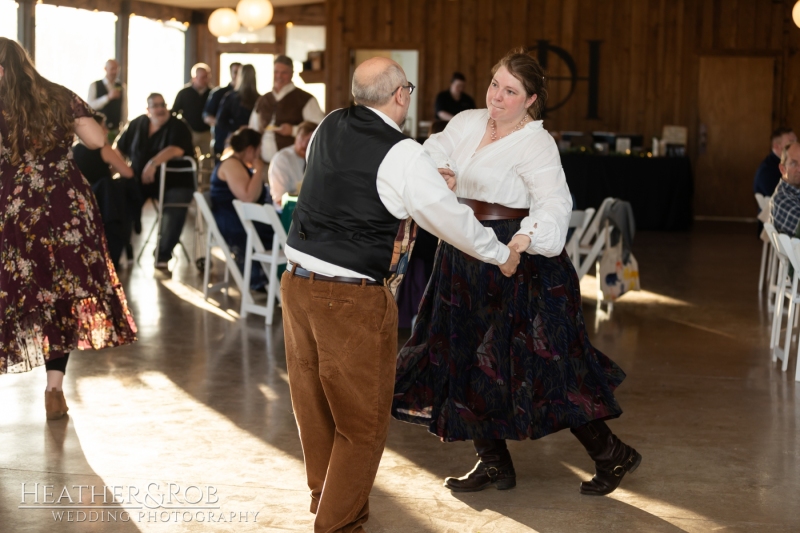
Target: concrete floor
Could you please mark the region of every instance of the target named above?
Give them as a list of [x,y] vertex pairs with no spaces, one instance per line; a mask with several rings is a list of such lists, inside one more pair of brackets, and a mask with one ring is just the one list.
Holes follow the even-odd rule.
[[[519,478],[515,490],[453,495],[440,485],[444,477],[470,470],[475,460],[468,443],[442,444],[422,428],[394,421],[371,499],[370,532],[658,532],[742,531],[798,532],[800,384],[794,382],[794,360],[784,375],[768,357],[769,319],[755,289],[761,247],[752,226],[703,223],[689,233],[639,233],[635,248],[645,290],[619,301],[610,317],[595,310],[592,279],[584,279],[584,308],[593,343],[623,367],[629,376],[617,393],[625,414],[610,426],[644,455],[642,466],[611,497],[582,497],[577,483],[591,476],[592,463],[568,431],[538,441],[509,443]],[[260,317],[237,320],[238,299],[217,295],[219,307],[203,303],[198,272],[182,258],[171,276],[155,273],[149,265],[121,272],[140,333],[137,345],[94,353],[78,353],[71,359],[64,387],[71,414],[61,421],[45,422],[43,404],[44,370],[0,378],[0,532],[107,531],[310,531],[313,517],[309,512],[300,445],[291,411],[281,322],[266,330]],[[102,502],[103,486],[114,486],[125,503]],[[149,491],[154,496],[177,493],[172,503],[141,499]],[[46,509],[44,491],[53,492],[46,499],[62,509]]]

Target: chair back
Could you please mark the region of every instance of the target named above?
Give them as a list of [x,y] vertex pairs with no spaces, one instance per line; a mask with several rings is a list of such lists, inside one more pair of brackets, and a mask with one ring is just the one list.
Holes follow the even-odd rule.
[[772,223],[764,223],[764,229],[768,236],[774,248],[776,255],[780,261],[784,263],[788,262],[788,257],[783,248],[783,244],[779,238],[780,235],[775,228]]
[[778,234],[777,237],[781,247],[781,251],[787,258],[794,270],[795,276],[800,275],[800,256],[795,252],[796,245],[800,243],[800,239],[792,238],[788,235],[784,234]]
[[580,246],[590,246],[595,238],[601,230],[600,222],[603,217],[604,213],[608,206],[614,202],[616,198],[610,197],[606,197],[597,210],[594,216],[583,235],[580,241]]
[[[251,298],[247,301],[243,299],[240,313],[243,319],[251,312],[263,315],[267,325],[272,325],[276,301],[280,303],[281,297],[278,289],[280,281],[277,275],[278,266],[287,264],[287,259],[282,250],[286,247],[287,235],[279,216],[271,204],[260,205],[233,200],[234,207],[247,233],[247,243],[244,278],[249,281],[253,262],[259,262],[264,270],[268,274],[267,305],[256,304]],[[266,250],[253,223],[258,222],[272,226],[274,235],[270,250]]]
[[202,192],[194,192],[193,197],[207,228],[208,234],[206,241],[206,253],[204,265],[204,297],[208,299],[209,289],[209,275],[211,268],[211,248],[216,246],[220,248],[225,258],[226,268],[226,281],[229,274],[232,277],[238,288],[243,295],[247,285],[244,283],[242,275],[237,266],[234,260],[231,252],[217,225],[211,209],[211,202],[210,191]]
[[755,198],[760,210],[764,211],[769,209],[769,203],[772,196],[765,196],[759,193],[755,193]]
[[287,233],[273,205],[269,204],[261,204],[242,202],[238,200],[233,200],[233,205],[247,232],[255,237],[253,243],[259,253],[265,249],[252,222],[258,222],[272,226],[274,233],[276,242],[266,244],[278,245],[282,248],[286,247],[287,237]]
[[579,247],[581,239],[587,228],[591,222],[595,212],[595,208],[589,208],[584,211],[577,210],[572,212],[570,221],[569,228],[573,230],[572,234],[566,244],[565,247],[570,258],[576,266],[579,260]]

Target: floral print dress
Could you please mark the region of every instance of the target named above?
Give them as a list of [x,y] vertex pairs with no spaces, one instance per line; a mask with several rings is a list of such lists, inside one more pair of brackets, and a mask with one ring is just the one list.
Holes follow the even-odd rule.
[[[121,285],[109,256],[98,208],[90,187],[72,160],[70,148],[74,136],[58,130],[60,140],[52,150],[38,157],[26,152],[20,165],[11,164],[9,136],[17,134],[2,101],[0,101],[0,373],[24,372],[76,349],[97,349],[131,343],[136,340],[136,328]],[[92,115],[91,109],[78,97],[73,95],[72,112],[75,119]],[[31,143],[26,134],[25,144]]]

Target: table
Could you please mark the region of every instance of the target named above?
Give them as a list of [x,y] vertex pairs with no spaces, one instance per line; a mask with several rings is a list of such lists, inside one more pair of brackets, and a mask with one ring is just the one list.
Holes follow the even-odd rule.
[[692,223],[693,179],[690,159],[677,157],[649,158],[626,156],[603,156],[566,153],[560,156],[571,193],[576,197],[576,209],[598,208],[606,197],[615,197],[629,202],[633,209],[637,230],[664,231],[687,231]]

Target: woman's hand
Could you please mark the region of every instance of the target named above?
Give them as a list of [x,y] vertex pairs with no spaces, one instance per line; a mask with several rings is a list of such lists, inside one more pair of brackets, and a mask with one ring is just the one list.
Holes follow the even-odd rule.
[[527,236],[520,234],[516,234],[508,244],[508,248],[513,248],[521,254],[527,250],[531,243],[531,239]]
[[439,172],[445,180],[449,189],[452,191],[455,191],[456,185],[456,178],[455,174],[451,169],[447,168],[438,168]]
[[149,184],[154,183],[155,179],[156,166],[151,159],[143,169],[142,173],[141,180],[143,184]]

